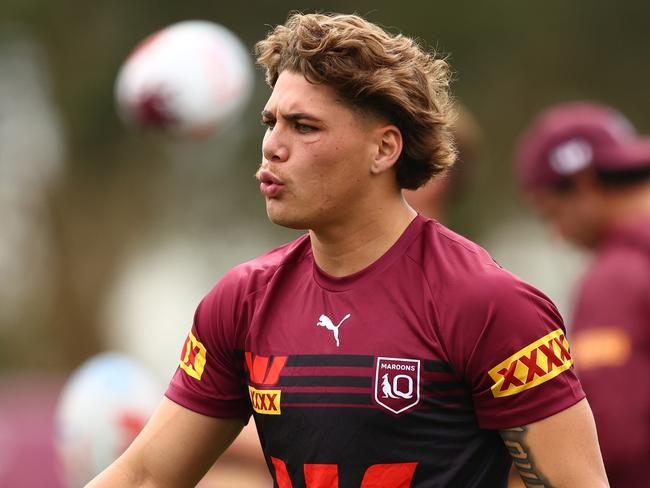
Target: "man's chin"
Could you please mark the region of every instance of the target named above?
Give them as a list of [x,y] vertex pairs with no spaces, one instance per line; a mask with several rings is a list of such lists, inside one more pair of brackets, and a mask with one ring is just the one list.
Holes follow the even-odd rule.
[[276,212],[272,212],[267,209],[267,215],[270,221],[275,224],[283,227],[298,230],[303,230],[309,228],[306,222],[302,219],[297,218],[297,216],[289,216]]

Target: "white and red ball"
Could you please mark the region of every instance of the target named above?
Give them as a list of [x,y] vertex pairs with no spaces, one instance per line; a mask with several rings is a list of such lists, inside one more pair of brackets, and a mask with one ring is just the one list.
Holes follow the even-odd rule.
[[124,452],[144,425],[162,399],[164,391],[164,384],[147,368],[131,357],[122,353],[111,352],[96,355],[81,365],[68,379],[59,397],[55,414],[55,445],[60,461],[63,481],[71,488],[83,486]]
[[115,94],[118,110],[123,120],[131,126],[153,129],[193,138],[207,137],[238,116],[251,97],[253,85],[253,66],[249,53],[238,37],[225,27],[209,21],[191,20],[173,24],[149,36],[136,46],[119,71],[115,86]]

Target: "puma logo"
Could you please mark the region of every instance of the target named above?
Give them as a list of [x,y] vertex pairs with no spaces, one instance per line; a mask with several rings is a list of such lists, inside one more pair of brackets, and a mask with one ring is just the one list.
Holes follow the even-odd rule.
[[316,325],[320,326],[332,331],[336,342],[336,346],[338,347],[340,346],[339,335],[339,329],[343,322],[349,318],[350,318],[351,314],[345,315],[341,321],[335,326],[333,322],[327,315],[323,314],[319,318],[319,320]]

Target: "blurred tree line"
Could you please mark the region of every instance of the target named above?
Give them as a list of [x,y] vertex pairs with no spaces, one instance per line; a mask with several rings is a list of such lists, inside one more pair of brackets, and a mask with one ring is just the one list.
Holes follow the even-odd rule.
[[[14,323],[0,326],[0,369],[41,368],[67,370],[102,347],[98,311],[114,277],[117,264],[138,240],[155,237],[155,223],[161,208],[196,221],[197,226],[225,227],[234,219],[261,226],[280,242],[290,235],[265,224],[263,206],[251,177],[259,161],[261,132],[257,116],[268,93],[258,70],[256,92],[245,117],[235,129],[240,143],[228,155],[235,163],[206,177],[193,175],[193,161],[187,160],[187,176],[163,163],[175,143],[190,160],[196,148],[155,136],[130,132],[121,124],[114,109],[113,84],[120,65],[134,46],[147,35],[171,23],[188,19],[210,19],[231,28],[250,49],[273,25],[283,22],[290,10],[354,12],[394,30],[416,37],[429,46],[449,55],[455,74],[454,93],[475,115],[484,132],[482,151],[464,201],[451,214],[451,227],[479,241],[482,233],[496,222],[521,212],[511,175],[511,149],[520,129],[545,105],[567,99],[595,99],[614,105],[627,115],[641,132],[650,132],[650,114],[647,109],[645,90],[650,78],[650,66],[645,61],[650,41],[647,32],[650,3],[639,0],[613,3],[600,0],[528,2],[509,0],[486,2],[462,0],[454,2],[323,1],[181,2],[166,1],[48,2],[37,0],[5,0],[0,15],[0,47],[7,37],[2,33],[17,26],[41,46],[43,68],[48,74],[51,95],[63,121],[66,149],[64,174],[47,191],[47,214],[41,221],[50,228],[53,275],[51,306],[44,313],[38,296]],[[214,151],[214,165],[219,165],[219,145],[207,146]],[[13,286],[3,278],[1,287]]]

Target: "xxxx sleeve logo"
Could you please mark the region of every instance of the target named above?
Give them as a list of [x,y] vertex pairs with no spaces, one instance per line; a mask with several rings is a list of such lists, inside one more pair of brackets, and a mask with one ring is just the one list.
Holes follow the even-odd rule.
[[494,382],[491,388],[492,393],[495,398],[513,395],[537,386],[554,378],[571,367],[573,363],[569,350],[569,345],[564,333],[561,329],[557,329],[522,349],[492,368],[488,373]]
[[189,376],[200,381],[206,364],[206,347],[190,332],[187,337],[181,352],[181,357],[179,363],[180,368],[184,370]]

